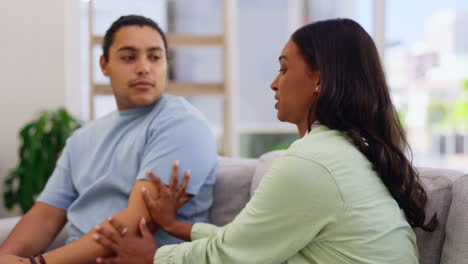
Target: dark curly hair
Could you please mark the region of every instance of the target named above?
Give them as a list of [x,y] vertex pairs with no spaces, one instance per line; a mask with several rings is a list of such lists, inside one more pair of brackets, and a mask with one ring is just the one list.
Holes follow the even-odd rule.
[[411,151],[404,132],[391,100],[388,87],[378,53],[373,40],[359,24],[349,19],[332,19],[309,24],[297,30],[291,38],[299,48],[301,54],[309,66],[321,73],[321,91],[316,104],[311,109],[320,123],[332,129],[344,132],[349,136],[357,147],[367,158],[405,214],[409,223],[413,227],[419,227],[426,231],[434,231],[438,224],[437,215],[432,216],[426,225],[425,209],[427,202],[427,194],[419,179],[419,175],[406,155],[404,151]]

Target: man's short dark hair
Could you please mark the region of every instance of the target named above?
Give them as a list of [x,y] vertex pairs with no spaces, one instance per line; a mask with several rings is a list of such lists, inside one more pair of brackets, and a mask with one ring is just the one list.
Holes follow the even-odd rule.
[[104,59],[108,62],[109,60],[109,50],[114,40],[115,33],[121,28],[125,26],[131,26],[135,25],[140,26],[148,26],[156,30],[161,36],[163,40],[166,56],[167,54],[167,42],[166,37],[164,33],[157,23],[151,19],[143,16],[137,15],[128,15],[126,16],[122,16],[114,22],[111,26],[106,32],[103,42],[102,46]]

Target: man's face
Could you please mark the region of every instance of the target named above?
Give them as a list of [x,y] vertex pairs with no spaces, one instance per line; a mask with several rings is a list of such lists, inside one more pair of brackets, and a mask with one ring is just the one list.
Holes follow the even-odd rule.
[[107,63],[102,55],[100,61],[101,68],[104,75],[109,77],[116,101],[118,110],[123,110],[147,106],[159,99],[165,89],[166,81],[167,63],[163,40],[159,32],[148,26],[143,26],[125,26],[117,30],[114,36],[114,40],[109,49],[109,57]]

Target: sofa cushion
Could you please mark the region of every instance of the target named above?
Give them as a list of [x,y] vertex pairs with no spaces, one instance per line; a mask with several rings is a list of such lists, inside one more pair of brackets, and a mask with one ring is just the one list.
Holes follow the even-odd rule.
[[421,264],[439,264],[445,236],[445,227],[452,197],[452,183],[464,174],[460,172],[450,170],[423,168],[418,168],[422,182],[426,189],[428,197],[428,201],[426,213],[426,220],[429,220],[436,212],[439,225],[434,232],[426,232],[419,228],[414,229],[417,238],[417,242],[419,253],[419,259]]
[[257,163],[257,159],[227,158],[220,157],[219,166],[216,172],[216,182],[214,188],[214,199],[212,208],[210,210],[210,217],[213,224],[220,226],[224,225],[232,220],[244,207],[250,198],[250,188],[252,179]]
[[263,177],[271,166],[273,161],[284,154],[287,151],[283,150],[278,150],[280,151],[274,151],[263,154],[258,160],[258,164],[255,169],[255,172],[252,179],[252,183],[250,189],[250,197],[252,197],[260,182]]
[[441,264],[464,264],[468,263],[468,175],[466,175],[455,181],[452,188],[452,202],[447,220],[445,240],[442,253]]

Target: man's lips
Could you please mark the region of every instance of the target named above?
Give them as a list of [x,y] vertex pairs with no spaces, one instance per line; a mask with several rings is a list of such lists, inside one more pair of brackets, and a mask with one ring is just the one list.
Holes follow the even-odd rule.
[[137,82],[133,82],[129,85],[132,87],[140,89],[147,89],[155,86],[154,85],[152,82],[142,81],[135,81]]

